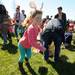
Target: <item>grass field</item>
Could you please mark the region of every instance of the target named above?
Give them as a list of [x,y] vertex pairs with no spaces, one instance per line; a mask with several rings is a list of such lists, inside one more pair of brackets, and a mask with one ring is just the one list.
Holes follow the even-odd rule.
[[[70,48],[68,49],[70,50],[66,49],[61,49],[60,57],[60,61],[56,64],[54,64],[54,62],[53,58],[50,58],[50,62],[48,63],[43,60],[43,55],[39,54],[41,53],[35,54],[37,53],[32,53],[32,56],[30,60],[30,66],[31,64],[30,68],[28,68],[24,65],[26,64],[23,64],[25,72],[26,72],[26,75],[75,75],[75,46],[74,45]],[[22,75],[18,68],[18,62],[19,56],[19,52],[17,48],[17,42],[13,37],[13,46],[8,45],[8,48],[5,50],[3,50],[1,49],[2,45],[2,41],[0,38],[0,75]],[[41,72],[40,73],[39,68],[43,66],[47,69],[43,72]],[[52,48],[54,49],[53,46]]]

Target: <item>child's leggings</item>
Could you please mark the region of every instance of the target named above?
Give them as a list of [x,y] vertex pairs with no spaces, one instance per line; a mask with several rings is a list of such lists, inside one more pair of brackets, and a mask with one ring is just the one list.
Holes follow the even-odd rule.
[[19,61],[22,62],[23,62],[25,58],[29,59],[31,56],[31,48],[24,48],[19,42],[18,47],[20,52],[20,56]]

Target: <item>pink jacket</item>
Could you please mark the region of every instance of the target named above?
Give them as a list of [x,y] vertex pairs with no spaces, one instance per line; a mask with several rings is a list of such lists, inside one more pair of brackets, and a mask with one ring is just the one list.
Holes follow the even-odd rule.
[[42,50],[40,51],[44,50],[45,50],[45,49],[42,44],[37,42],[37,36],[40,31],[40,28],[36,26],[36,27],[32,25],[30,25],[26,31],[25,31],[23,36],[20,40],[19,43],[25,48],[30,48],[31,46],[36,48],[37,49]]

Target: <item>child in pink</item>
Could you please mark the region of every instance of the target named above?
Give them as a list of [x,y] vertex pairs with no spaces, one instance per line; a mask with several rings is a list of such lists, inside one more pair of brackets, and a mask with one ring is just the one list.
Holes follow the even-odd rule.
[[24,33],[23,37],[21,38],[18,45],[20,53],[19,63],[19,67],[23,67],[22,64],[23,64],[23,60],[26,59],[27,62],[31,56],[31,47],[37,48],[36,49],[41,51],[45,51],[45,49],[42,44],[37,42],[37,38],[38,34],[40,31],[40,25],[42,14],[42,12],[37,10],[32,14],[32,23]]

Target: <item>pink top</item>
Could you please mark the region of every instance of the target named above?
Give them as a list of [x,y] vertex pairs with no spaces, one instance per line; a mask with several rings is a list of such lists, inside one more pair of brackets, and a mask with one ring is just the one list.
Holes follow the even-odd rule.
[[42,51],[42,50],[46,50],[45,49],[42,44],[37,42],[37,36],[40,31],[40,29],[37,25],[36,27],[32,25],[30,25],[26,31],[25,31],[23,36],[20,40],[19,43],[25,48],[30,48],[31,46],[36,48]]

